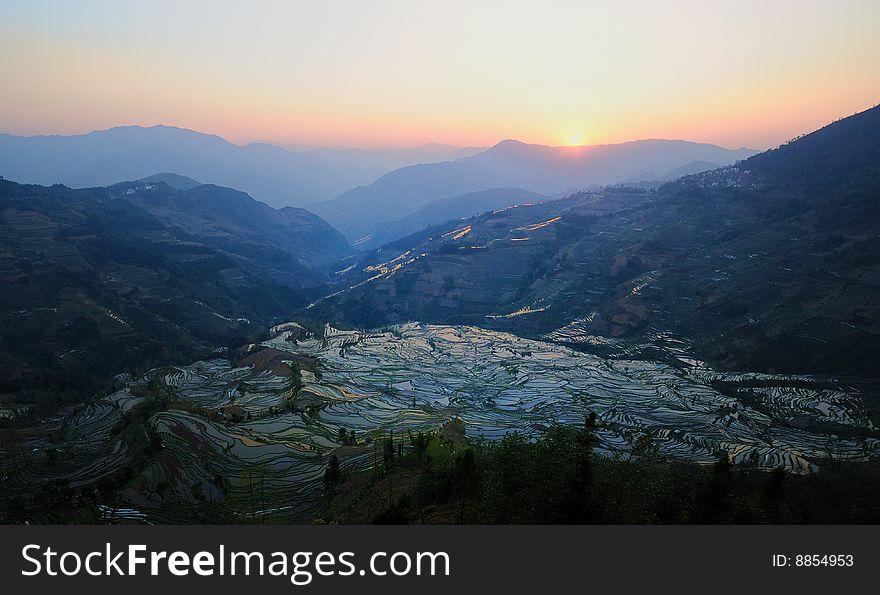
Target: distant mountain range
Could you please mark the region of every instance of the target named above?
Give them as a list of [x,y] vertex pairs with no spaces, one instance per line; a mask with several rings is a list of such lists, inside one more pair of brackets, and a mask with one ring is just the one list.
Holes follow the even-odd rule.
[[309,209],[324,217],[353,241],[374,233],[387,222],[401,219],[433,201],[485,190],[503,188],[519,188],[545,195],[556,195],[625,181],[645,172],[670,172],[678,168],[693,168],[695,163],[704,162],[726,166],[756,153],[748,149],[729,150],[713,145],[673,140],[647,140],[618,144],[575,147],[555,147],[527,144],[512,140],[506,140],[483,152],[452,161],[409,166],[388,173],[369,185],[355,188],[330,201],[309,205]]
[[157,172],[173,172],[209,183],[238,188],[273,206],[299,205],[332,198],[355,185],[370,182],[378,174],[354,167],[336,165],[312,153],[292,152],[271,144],[257,143],[241,146],[232,144],[218,136],[167,126],[142,127],[124,126],[77,136],[43,136],[23,137],[0,134],[0,175],[17,182],[49,185],[59,183],[78,188],[111,185],[121,181],[139,179]]
[[238,188],[273,206],[297,206],[331,199],[355,186],[370,183],[383,174],[403,166],[455,159],[481,152],[483,148],[461,148],[448,145],[430,144],[407,149],[377,150],[311,147],[258,142],[241,146],[230,143],[218,136],[175,127],[159,125],[151,127],[123,126],[81,135],[19,136],[0,134],[0,176],[16,182],[48,185],[59,183],[77,188],[103,186],[144,177],[159,172],[170,172],[214,184]]
[[[160,172],[173,187],[175,175],[206,183],[239,189],[274,207],[306,206],[338,227],[358,247],[374,247],[450,217],[469,216],[480,212],[481,205],[466,206],[473,193],[491,191],[496,198],[505,196],[505,189],[515,188],[546,197],[612,183],[633,183],[645,188],[687,174],[734,162],[755,153],[747,149],[729,150],[712,145],[675,141],[650,140],[589,147],[551,147],[506,140],[489,149],[431,144],[406,149],[380,150],[310,147],[259,143],[237,146],[217,136],[169,126],[124,126],[82,135],[19,137],[0,133],[0,176],[16,182],[49,185],[58,183],[77,188],[109,186],[122,181],[142,179]],[[435,201],[455,198],[459,207],[448,211],[440,204],[415,213]],[[492,209],[510,205],[493,199]]]
[[0,389],[26,394],[26,387],[92,390],[95,378],[109,379],[120,370],[154,365],[204,354],[238,336],[247,336],[326,291],[324,287],[332,278],[329,265],[353,253],[345,238],[317,216],[298,208],[274,209],[237,190],[202,184],[181,176],[164,174],[105,188],[73,190],[63,186],[22,185],[0,179]]
[[[582,349],[601,349],[601,342],[671,333],[692,343],[693,351],[716,366],[732,369],[877,376],[880,346],[880,106],[733,165],[698,173],[661,186],[658,193],[622,188],[575,194],[564,199],[493,212],[432,227],[351,259],[342,275],[347,285],[303,312],[304,316],[370,328],[410,320],[489,326],[567,343]],[[451,171],[475,171],[455,164],[396,171],[350,199],[365,199],[379,188],[407,188],[398,177],[409,179],[413,188],[430,173],[441,188]],[[550,152],[509,143],[499,148],[515,155]],[[560,165],[561,185],[574,181]],[[667,172],[668,162],[649,168]]]

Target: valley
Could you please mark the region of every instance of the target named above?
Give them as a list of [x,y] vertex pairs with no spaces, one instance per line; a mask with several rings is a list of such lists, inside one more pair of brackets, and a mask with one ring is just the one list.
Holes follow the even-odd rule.
[[[0,180],[0,273],[7,289],[0,300],[0,515],[20,523],[481,522],[751,522],[874,519],[880,439],[878,255],[880,106],[734,164],[691,174],[660,185],[617,183],[550,196],[564,184],[584,182],[604,160],[582,171],[577,161],[540,193],[524,190],[519,170],[497,155],[535,160],[533,167],[550,177],[560,151],[511,142],[453,162],[404,168],[350,193],[326,214],[350,221],[341,231],[305,208],[273,208],[239,191],[168,173],[100,188],[41,187]],[[806,495],[813,489],[853,491],[854,506],[828,517]],[[526,488],[535,490],[515,517],[478,503],[478,490],[512,501]],[[798,495],[787,512],[765,494],[781,481],[798,482]],[[458,173],[488,160],[489,170],[514,174],[488,182]],[[642,496],[623,489],[637,467]],[[661,172],[683,159],[672,155],[653,168]],[[366,207],[357,201],[376,192],[386,197]],[[427,171],[441,176],[433,182],[409,177]],[[596,493],[583,487],[596,467]],[[577,504],[556,502],[549,486]],[[625,512],[606,504],[626,497]],[[554,503],[535,513],[534,501]],[[370,234],[349,243],[358,229]]]
[[636,339],[659,328],[689,338],[699,356],[721,370],[875,376],[880,349],[880,313],[877,292],[880,167],[880,108],[874,108],[731,166],[683,177],[652,192],[624,186],[571,194],[560,200],[519,204],[434,226],[348,259],[337,273],[344,287],[311,304],[301,315],[328,322],[367,328],[410,321],[485,326],[537,338],[569,324],[585,337],[624,337]]

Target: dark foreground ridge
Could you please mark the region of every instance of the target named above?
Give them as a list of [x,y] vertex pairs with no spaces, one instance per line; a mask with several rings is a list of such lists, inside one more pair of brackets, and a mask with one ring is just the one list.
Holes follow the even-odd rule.
[[[832,463],[817,475],[799,476],[777,469],[769,473],[744,465],[732,466],[725,454],[711,466],[664,459],[648,434],[636,436],[629,452],[612,458],[596,453],[595,419],[587,419],[583,428],[552,428],[533,441],[514,433],[499,441],[474,443],[464,439],[461,427],[451,424],[438,431],[382,441],[374,468],[356,473],[340,473],[332,463],[325,476],[327,498],[320,522],[367,524],[861,524],[880,521],[880,467],[875,463]],[[408,448],[401,452],[399,445],[406,443]],[[846,501],[846,506],[831,505]]]

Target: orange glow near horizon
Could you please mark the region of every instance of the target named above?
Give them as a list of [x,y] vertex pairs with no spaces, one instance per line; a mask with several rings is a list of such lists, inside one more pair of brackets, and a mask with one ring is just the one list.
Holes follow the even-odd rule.
[[392,148],[435,142],[463,146],[489,146],[507,137],[538,144],[573,146],[622,142],[644,138],[677,138],[732,147],[767,148],[880,102],[880,38],[873,29],[880,20],[880,3],[871,0],[746,2],[735,9],[695,0],[640,1],[638,9],[559,0],[539,6],[453,0],[433,8],[391,0],[368,4],[333,0],[306,8],[286,1],[254,7],[193,1],[184,3],[97,1],[84,7],[55,1],[52,8],[11,0],[0,23],[0,73],[5,85],[0,105],[0,131],[15,134],[79,134],[120,125],[172,125],[217,134],[239,144],[260,140],[308,145]]

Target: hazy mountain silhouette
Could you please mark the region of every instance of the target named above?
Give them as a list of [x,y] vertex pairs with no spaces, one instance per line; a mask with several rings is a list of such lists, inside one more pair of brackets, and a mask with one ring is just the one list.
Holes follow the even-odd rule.
[[362,149],[339,147],[314,147],[305,145],[287,144],[278,145],[292,151],[309,152],[319,156],[336,165],[359,169],[373,174],[378,177],[393,170],[411,165],[432,163],[453,160],[473,155],[486,150],[486,147],[461,147],[437,143],[430,143],[414,147],[398,149]]
[[334,164],[314,154],[292,152],[277,146],[261,143],[237,146],[217,136],[169,126],[125,126],[74,136],[42,136],[24,137],[0,134],[0,174],[11,180],[26,183],[49,184],[60,183],[74,187],[105,186],[122,181],[140,179],[158,172],[172,172],[209,183],[239,188],[274,206],[298,205],[331,198],[355,185],[371,181],[375,177],[358,169]]
[[666,172],[701,159],[725,166],[756,153],[748,149],[730,150],[713,145],[673,140],[645,140],[619,144],[576,147],[552,147],[505,140],[486,151],[453,161],[405,167],[386,174],[370,185],[352,189],[333,200],[308,206],[354,240],[361,237],[379,222],[401,219],[433,200],[494,188],[520,188],[546,195],[556,195],[576,189],[620,182],[647,170]]

